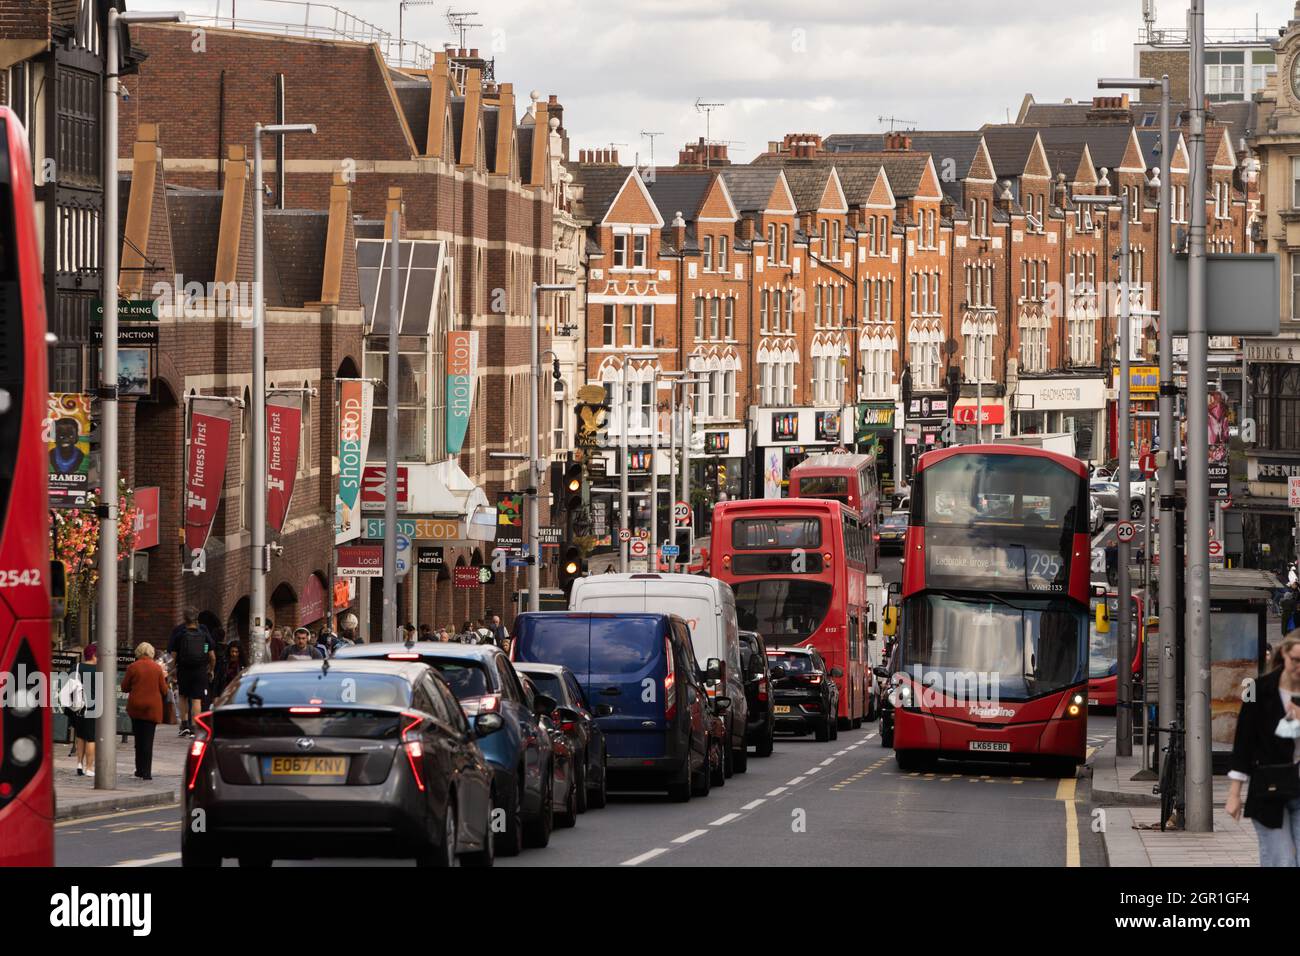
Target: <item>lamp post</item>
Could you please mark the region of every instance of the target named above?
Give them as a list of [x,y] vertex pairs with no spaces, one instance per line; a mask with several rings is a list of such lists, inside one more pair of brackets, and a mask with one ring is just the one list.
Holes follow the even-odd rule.
[[531,385],[529,395],[529,478],[525,493],[528,499],[528,566],[529,610],[535,612],[540,610],[540,557],[538,503],[538,488],[542,475],[539,446],[539,421],[538,394],[541,378],[539,340],[539,295],[545,292],[576,292],[576,284],[541,284],[533,283],[530,299],[530,315]]
[[[694,541],[694,510],[690,503],[690,447],[692,434],[691,407],[692,397],[688,395],[688,387],[707,383],[709,379],[700,377],[682,378],[678,383],[682,390],[680,405],[682,425],[681,447],[682,453],[680,486],[682,499],[690,509],[691,519],[688,528],[688,549],[685,563],[688,569]],[[674,541],[676,540],[674,525]]]
[[[659,489],[657,467],[660,432],[658,419],[659,383],[662,379],[669,381],[670,395],[669,407],[670,421],[674,411],[674,404],[672,398],[674,381],[687,373],[679,371],[666,372],[657,370],[654,377],[652,388],[655,421],[653,425],[653,443],[651,455],[651,544],[650,548],[657,569],[659,541],[658,536],[658,497]],[[672,453],[670,449],[669,469],[669,484],[670,500],[673,486],[672,477]],[[671,513],[670,509],[669,531],[672,531]],[[670,423],[670,436],[674,433]]]
[[[1104,79],[1098,81],[1099,88],[1160,89],[1160,141],[1158,247],[1159,286],[1158,291],[1159,438],[1158,481],[1160,521],[1158,531],[1159,550],[1164,557],[1158,570],[1159,620],[1158,702],[1159,724],[1168,725],[1176,707],[1176,682],[1175,639],[1178,609],[1176,599],[1175,524],[1175,460],[1172,452],[1175,444],[1174,399],[1171,317],[1168,313],[1171,263],[1171,180],[1172,136],[1169,76],[1165,74],[1158,80],[1147,78]],[[1159,744],[1162,749],[1168,745],[1168,731],[1159,731]],[[1144,512],[1149,529],[1151,517],[1149,504]],[[1147,561],[1151,549],[1147,546]]]
[[121,24],[179,22],[185,17],[180,12],[124,13],[111,5],[107,13],[106,56],[106,83],[104,93],[104,151],[101,168],[103,195],[103,282],[101,292],[104,313],[100,381],[97,395],[101,402],[101,499],[96,511],[99,522],[99,574],[96,616],[101,690],[109,695],[103,718],[98,722],[94,789],[116,789],[116,745],[118,735],[115,698],[117,684],[118,546],[118,352],[119,217],[118,188],[118,109]]
[[[1129,292],[1129,228],[1130,206],[1127,192],[1118,197],[1121,216],[1121,237],[1119,253],[1120,395],[1118,448],[1119,488],[1119,521],[1131,521],[1130,470],[1131,418],[1130,381],[1131,331]],[[1130,554],[1129,543],[1118,535],[1118,622],[1119,632],[1117,640],[1117,728],[1116,753],[1120,756],[1130,756],[1132,751],[1132,657]],[[1110,206],[1112,196],[1074,196],[1074,202]]]
[[252,457],[249,481],[251,487],[250,634],[250,649],[253,663],[262,663],[265,645],[263,634],[266,612],[266,587],[271,557],[266,544],[266,443],[265,424],[266,408],[265,363],[264,216],[264,193],[262,147],[262,135],[282,136],[298,133],[316,133],[315,124],[281,124],[265,125],[254,123],[254,314],[252,334],[252,376],[251,403]]

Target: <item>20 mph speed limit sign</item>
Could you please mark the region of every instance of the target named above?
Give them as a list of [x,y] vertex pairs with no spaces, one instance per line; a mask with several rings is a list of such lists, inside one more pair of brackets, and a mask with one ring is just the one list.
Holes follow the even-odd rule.
[[1118,523],[1116,530],[1116,534],[1119,541],[1125,543],[1133,541],[1136,536],[1136,526],[1133,522],[1127,521],[1123,521]]
[[673,507],[673,515],[676,524],[680,526],[686,526],[690,524],[692,515],[690,505],[685,501],[678,500]]

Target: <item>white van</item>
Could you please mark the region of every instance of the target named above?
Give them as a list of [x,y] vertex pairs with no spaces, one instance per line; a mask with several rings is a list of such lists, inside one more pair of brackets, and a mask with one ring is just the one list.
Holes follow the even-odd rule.
[[739,632],[734,593],[729,584],[714,578],[696,575],[645,573],[618,574],[610,573],[578,578],[573,584],[570,599],[570,611],[616,613],[643,612],[676,614],[687,622],[698,666],[703,672],[712,658],[721,661],[724,681],[719,691],[732,702],[725,714],[731,745],[728,749],[728,771],[744,772],[747,766],[745,735],[748,716],[740,654]]

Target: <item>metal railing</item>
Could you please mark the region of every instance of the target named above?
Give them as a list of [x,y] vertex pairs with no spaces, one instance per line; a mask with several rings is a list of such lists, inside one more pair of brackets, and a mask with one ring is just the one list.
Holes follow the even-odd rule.
[[[1236,43],[1266,43],[1279,36],[1277,28],[1257,27],[1208,29],[1205,32],[1206,45]],[[1138,42],[1155,46],[1190,46],[1190,39],[1188,31],[1185,27],[1169,28],[1144,28],[1139,31]]]
[[255,8],[272,7],[273,14],[271,18],[220,13],[222,5],[219,1],[216,15],[187,15],[187,23],[316,39],[341,40],[378,45],[385,62],[390,66],[428,69],[432,67],[434,51],[424,43],[407,38],[400,39],[389,31],[332,4],[312,2],[308,0],[256,0]]

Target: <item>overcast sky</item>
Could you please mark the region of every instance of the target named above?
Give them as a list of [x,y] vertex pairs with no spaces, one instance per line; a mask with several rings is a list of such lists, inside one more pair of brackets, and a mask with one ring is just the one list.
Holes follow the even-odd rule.
[[[747,161],[788,132],[877,132],[890,127],[878,117],[891,115],[922,129],[961,129],[1014,118],[1027,91],[1040,101],[1091,98],[1097,76],[1130,74],[1135,68],[1133,47],[1142,24],[1142,0],[1094,0],[1084,8],[1049,0],[632,0],[411,0],[406,9],[404,35],[436,48],[456,39],[444,18],[447,8],[478,11],[465,42],[496,58],[497,80],[512,82],[525,106],[530,89],[560,97],[573,149],[618,144],[624,162],[649,159],[648,131],[664,133],[655,139],[656,161],[673,163],[680,145],[705,135],[705,116],[693,107],[697,100],[726,104],[712,113],[712,138],[729,141],[733,161]],[[1295,5],[1277,0],[1209,0],[1208,28],[1270,29],[1286,25]],[[398,0],[334,0],[337,7],[397,33]],[[237,0],[238,17],[302,22],[304,4]],[[229,17],[233,0],[179,0],[190,14]],[[1157,0],[1157,26],[1183,27],[1186,3]],[[128,9],[176,9],[178,0],[128,0]],[[334,22],[323,10],[312,21]]]

